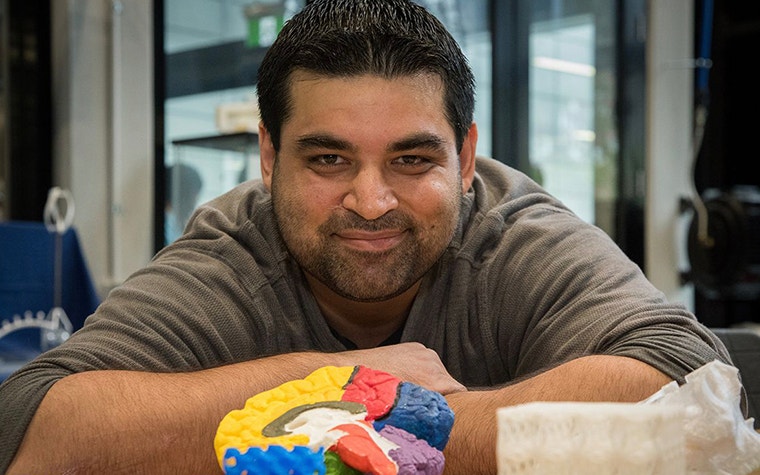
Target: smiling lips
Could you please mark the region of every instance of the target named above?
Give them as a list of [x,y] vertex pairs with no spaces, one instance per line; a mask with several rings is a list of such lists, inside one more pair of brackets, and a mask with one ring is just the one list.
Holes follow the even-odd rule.
[[334,234],[342,243],[351,248],[356,250],[368,252],[381,252],[389,250],[396,246],[405,238],[407,231],[397,229],[378,231],[368,231],[352,229],[345,229]]

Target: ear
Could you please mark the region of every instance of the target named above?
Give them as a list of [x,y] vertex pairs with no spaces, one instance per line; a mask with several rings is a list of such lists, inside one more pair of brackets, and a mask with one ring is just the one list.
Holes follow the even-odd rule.
[[469,189],[474,179],[476,156],[476,150],[478,135],[477,126],[473,121],[467,134],[464,138],[463,144],[459,156],[463,193],[466,193]]
[[271,193],[272,178],[276,154],[272,141],[271,136],[265,127],[263,122],[259,122],[258,131],[259,129],[259,144],[260,162],[262,181],[267,188]]

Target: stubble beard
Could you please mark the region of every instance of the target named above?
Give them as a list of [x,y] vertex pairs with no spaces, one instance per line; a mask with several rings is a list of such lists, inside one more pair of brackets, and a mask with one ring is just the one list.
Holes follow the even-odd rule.
[[[456,229],[461,211],[461,193],[443,205],[433,226],[426,230],[410,216],[397,210],[391,211],[377,219],[368,221],[348,210],[337,211],[318,227],[315,235],[300,232],[307,218],[304,208],[298,200],[280,195],[273,183],[272,198],[279,229],[289,251],[302,268],[340,296],[354,301],[365,302],[375,302],[387,300],[399,295],[415,284],[436,262],[448,246]],[[335,233],[347,229],[359,229],[367,231],[377,231],[385,229],[402,229],[406,232],[403,240],[392,249],[380,252],[360,251],[341,244]]]

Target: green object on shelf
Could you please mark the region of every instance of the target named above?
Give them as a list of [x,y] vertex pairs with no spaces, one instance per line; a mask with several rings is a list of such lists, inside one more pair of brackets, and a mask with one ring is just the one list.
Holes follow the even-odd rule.
[[264,1],[260,0],[244,8],[248,23],[248,34],[246,42],[246,46],[251,47],[267,47],[271,45],[282,28],[284,23],[284,14],[285,10],[282,1],[276,0],[272,0]]
[[247,46],[252,47],[265,47],[271,45],[284,24],[284,20],[283,16],[266,16],[264,17],[249,19],[248,30]]

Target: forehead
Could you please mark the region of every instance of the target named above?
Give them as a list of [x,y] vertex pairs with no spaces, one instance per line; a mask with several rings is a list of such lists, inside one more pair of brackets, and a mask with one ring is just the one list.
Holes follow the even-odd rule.
[[440,77],[431,73],[418,73],[390,78],[373,74],[366,74],[347,76],[330,76],[296,69],[292,74],[289,81],[289,109],[283,127],[297,123],[298,127],[327,126],[333,121],[344,124],[348,121],[352,125],[361,121],[381,124],[385,127],[391,127],[396,123],[401,121],[427,123],[433,126],[448,126],[444,97],[444,84]]

